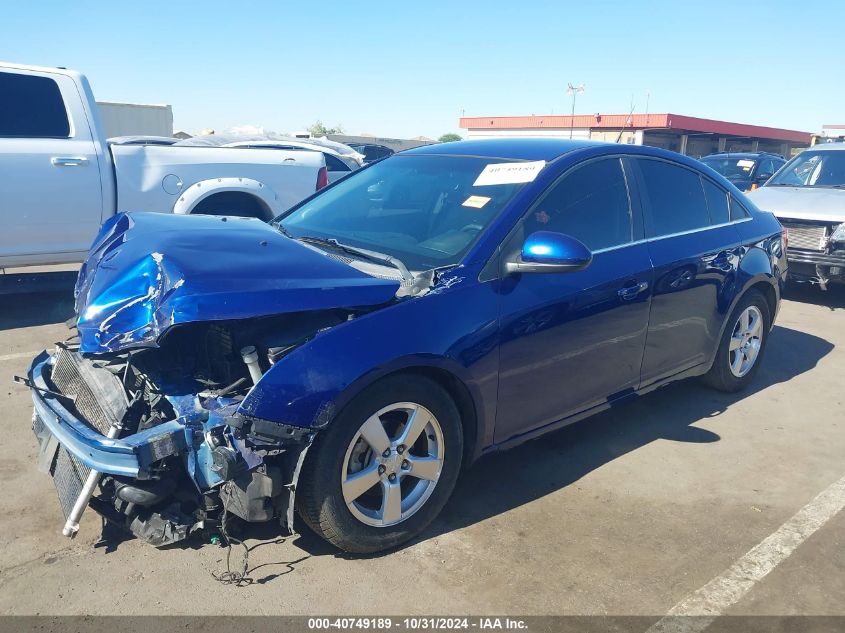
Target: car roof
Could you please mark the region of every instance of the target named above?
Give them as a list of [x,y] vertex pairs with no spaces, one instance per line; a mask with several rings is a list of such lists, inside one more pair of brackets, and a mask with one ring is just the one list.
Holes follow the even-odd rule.
[[548,138],[518,137],[520,138],[483,139],[460,141],[428,145],[406,150],[401,154],[458,155],[497,158],[504,158],[516,160],[551,160],[565,154],[576,150],[604,144],[596,141],[588,141]]

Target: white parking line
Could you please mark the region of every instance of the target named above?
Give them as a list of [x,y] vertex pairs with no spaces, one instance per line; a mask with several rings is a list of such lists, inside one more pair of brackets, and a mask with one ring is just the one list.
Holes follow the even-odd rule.
[[34,352],[23,352],[11,354],[4,355],[0,355],[0,362],[18,359],[23,358],[33,358],[38,355],[41,351],[36,351]]
[[667,615],[650,627],[646,633],[697,633],[708,627],[715,618],[746,595],[753,586],[793,553],[795,549],[842,509],[845,505],[845,476],[823,491],[772,534],[750,550],[728,569],[670,609]]

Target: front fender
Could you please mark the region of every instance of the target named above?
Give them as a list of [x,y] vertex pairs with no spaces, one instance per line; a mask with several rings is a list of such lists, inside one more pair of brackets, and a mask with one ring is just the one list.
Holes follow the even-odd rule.
[[495,295],[490,283],[478,284],[470,274],[458,283],[442,292],[405,300],[322,332],[280,360],[267,372],[242,403],[239,412],[245,415],[294,426],[320,428],[329,424],[339,410],[364,388],[386,375],[411,368],[435,369],[450,374],[465,386],[475,406],[479,441],[491,439],[495,412],[497,376],[498,323],[495,317]]
[[190,214],[197,205],[210,196],[224,192],[236,192],[248,194],[259,200],[267,207],[271,216],[280,213],[283,209],[279,208],[278,194],[271,188],[264,183],[254,179],[238,177],[231,177],[227,178],[213,178],[197,182],[186,189],[180,196],[173,207],[173,214]]

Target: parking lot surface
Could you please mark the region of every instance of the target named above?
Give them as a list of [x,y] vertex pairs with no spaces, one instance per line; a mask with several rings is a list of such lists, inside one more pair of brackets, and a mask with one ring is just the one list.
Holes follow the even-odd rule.
[[[693,380],[672,386],[505,453],[487,458],[465,473],[444,513],[422,537],[395,552],[370,558],[343,557],[302,527],[302,536],[282,539],[272,524],[247,529],[251,585],[239,587],[218,583],[211,574],[225,569],[226,548],[199,543],[159,550],[135,540],[100,544],[100,519],[88,510],[75,541],[61,537],[62,517],[50,478],[35,469],[36,444],[30,430],[31,403],[27,389],[11,383],[11,375],[24,373],[33,354],[68,335],[63,321],[73,314],[69,291],[0,297],[0,364],[4,431],[0,449],[0,475],[4,484],[0,531],[0,614],[398,614],[455,613],[661,615],[719,575],[845,475],[845,389],[845,293],[836,288],[825,294],[813,288],[791,288],[783,305],[760,372],[750,391],[732,395],[713,392]],[[826,521],[726,611],[731,614],[845,614],[845,512]],[[231,555],[236,566],[242,553],[236,548]]]

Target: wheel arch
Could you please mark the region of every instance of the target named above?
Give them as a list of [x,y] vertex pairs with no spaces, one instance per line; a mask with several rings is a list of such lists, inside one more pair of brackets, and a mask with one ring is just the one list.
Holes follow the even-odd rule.
[[[357,379],[339,394],[334,403],[334,419],[345,406],[364,390],[385,379],[396,376],[421,376],[433,381],[445,389],[456,405],[460,416],[464,440],[464,464],[469,465],[481,455],[481,440],[484,435],[481,428],[481,419],[478,412],[477,399],[481,395],[474,395],[472,390],[463,379],[459,377],[458,373],[448,366],[448,361],[438,363],[433,358],[431,363],[420,363],[418,359],[404,359],[396,362],[376,373],[370,373]],[[326,426],[332,425],[330,420]]]
[[239,199],[255,204],[262,214],[261,219],[269,220],[274,217],[279,196],[267,185],[254,179],[238,177],[217,178],[200,181],[190,186],[180,195],[173,208],[173,213],[182,215],[194,213],[201,204],[206,204],[220,194],[235,194]]
[[731,316],[739,303],[751,290],[759,290],[763,295],[769,308],[770,330],[773,326],[778,306],[779,294],[776,288],[777,282],[771,274],[759,273],[750,277],[742,286],[741,290],[735,293],[728,307],[724,312],[725,316],[718,335],[717,342],[707,366],[711,366],[718,352],[719,346],[726,328],[730,325]]
[[410,366],[381,377],[380,379],[397,375],[422,376],[434,382],[444,388],[457,407],[460,417],[464,441],[464,450],[463,461],[466,466],[473,462],[479,452],[478,441],[479,434],[477,410],[470,390],[455,374],[443,368],[430,366]]

